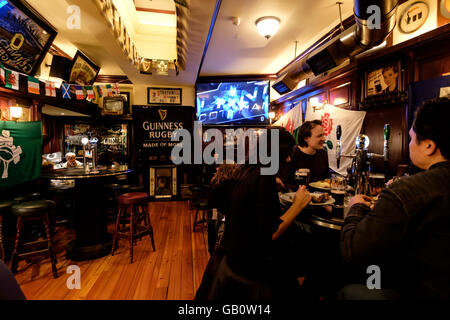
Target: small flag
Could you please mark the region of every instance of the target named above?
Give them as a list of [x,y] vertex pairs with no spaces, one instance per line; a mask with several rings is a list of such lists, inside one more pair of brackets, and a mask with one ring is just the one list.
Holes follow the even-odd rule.
[[100,98],[103,97],[103,91],[101,87],[102,86],[95,86],[96,89]]
[[93,99],[95,98],[95,94],[93,88],[93,86],[85,86],[85,88],[87,91],[87,98],[89,99]]
[[19,90],[19,73],[17,72],[6,69],[5,70],[5,87],[16,90]]
[[55,85],[54,83],[49,81],[45,81],[46,96],[49,96],[56,97],[56,92]]
[[106,87],[107,92],[107,96],[111,97],[112,96],[113,96],[112,88],[110,84],[107,84]]
[[115,94],[118,94],[116,95],[120,94],[120,91],[118,83],[115,83],[114,86],[114,90]]
[[77,100],[81,100],[84,99],[84,94],[82,86],[76,85],[75,84],[76,94],[76,98]]
[[39,95],[40,93],[39,80],[31,76],[28,76],[28,92],[30,93],[37,94]]
[[3,84],[5,84],[5,70],[3,64],[0,64],[0,82]]
[[62,84],[61,87],[62,93],[62,97],[65,99],[69,99],[71,98],[70,91],[70,84]]

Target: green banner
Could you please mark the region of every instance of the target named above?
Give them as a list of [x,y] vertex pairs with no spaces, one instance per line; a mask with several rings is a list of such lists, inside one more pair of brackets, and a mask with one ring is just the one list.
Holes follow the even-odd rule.
[[12,186],[38,178],[40,176],[41,164],[42,138],[42,122],[28,122],[0,121],[0,188]]

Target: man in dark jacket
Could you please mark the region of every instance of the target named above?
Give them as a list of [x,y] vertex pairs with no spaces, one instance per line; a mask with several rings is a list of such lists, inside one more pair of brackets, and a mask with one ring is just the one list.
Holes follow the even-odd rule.
[[360,264],[364,266],[375,265],[380,266],[381,276],[381,290],[370,290],[362,286],[341,291],[341,298],[357,299],[362,298],[374,299],[392,297],[386,289],[394,289],[401,294],[403,298],[428,299],[450,299],[450,133],[447,122],[450,117],[450,99],[440,98],[423,104],[417,111],[414,123],[409,133],[411,140],[409,147],[410,157],[414,165],[426,171],[402,178],[391,184],[381,194],[374,208],[370,210],[369,198],[362,195],[355,196],[350,203],[350,209],[346,217],[341,236],[341,254],[347,262]]

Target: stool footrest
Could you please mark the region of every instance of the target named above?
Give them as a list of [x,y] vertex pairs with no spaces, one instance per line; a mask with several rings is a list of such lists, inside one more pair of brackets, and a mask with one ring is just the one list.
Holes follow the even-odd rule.
[[29,242],[21,244],[21,247],[24,249],[30,249],[35,247],[42,246],[44,243],[47,247],[48,245],[48,240],[46,239],[41,239],[43,240],[32,241],[34,242]]
[[32,258],[41,257],[44,255],[42,254],[48,254],[49,250],[48,248],[46,249],[44,249],[32,252],[26,253],[21,253],[17,255],[19,259],[28,259]]

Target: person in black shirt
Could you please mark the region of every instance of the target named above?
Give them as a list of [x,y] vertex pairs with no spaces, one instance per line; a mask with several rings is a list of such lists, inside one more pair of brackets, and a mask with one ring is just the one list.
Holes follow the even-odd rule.
[[[233,185],[231,190],[227,195],[229,206],[226,214],[224,239],[225,257],[221,262],[211,286],[207,299],[218,300],[224,299],[245,300],[267,300],[284,298],[291,292],[288,288],[298,285],[296,277],[286,271],[286,266],[276,263],[274,248],[274,240],[281,236],[292,223],[297,215],[303,210],[310,201],[311,197],[304,187],[298,189],[292,205],[286,212],[282,214],[276,187],[275,175],[261,175],[261,164],[253,165],[246,164],[237,166],[232,175]],[[290,155],[295,142],[287,130],[277,127],[267,130],[269,136],[274,129],[279,130],[279,154],[280,168],[290,162]]]
[[412,127],[409,132],[411,139],[409,146],[410,157],[413,164],[424,171],[407,177],[403,177],[390,184],[380,195],[373,209],[370,209],[370,198],[357,194],[350,202],[350,209],[346,215],[340,241],[342,257],[348,262],[359,265],[364,269],[371,265],[379,265],[381,274],[381,290],[370,290],[363,284],[355,284],[345,287],[338,296],[342,299],[394,299],[403,297],[409,299],[450,299],[450,135],[447,124],[450,114],[450,98],[441,98],[426,102],[418,110]]
[[[328,155],[323,146],[325,140],[324,129],[323,129],[321,120],[305,121],[299,129],[298,138],[298,145],[294,146],[291,157],[292,159],[287,168],[284,174],[281,175],[281,180],[287,182],[283,184],[292,189],[295,185],[295,172],[301,168],[306,168],[310,170],[310,175],[309,182],[313,182],[329,178],[330,174],[329,170]],[[280,180],[276,180],[280,184]]]

